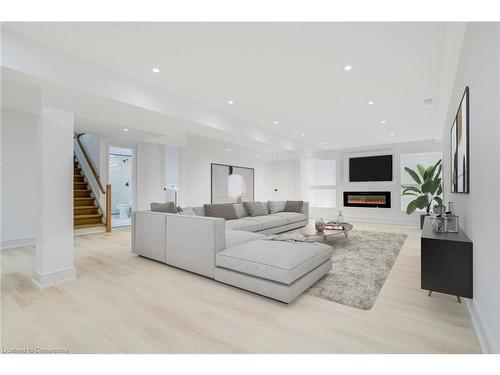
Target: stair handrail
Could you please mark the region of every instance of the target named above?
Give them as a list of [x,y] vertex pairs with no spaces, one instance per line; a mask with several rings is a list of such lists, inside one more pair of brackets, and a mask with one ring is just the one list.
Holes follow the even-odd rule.
[[76,140],[83,155],[97,183],[102,194],[105,194],[106,192],[100,180],[100,177],[92,161],[87,152],[80,139],[80,137],[84,135],[86,133],[81,133],[79,134],[75,132],[74,134],[75,140]]
[[[105,189],[100,179],[100,175],[98,174],[96,169],[89,155],[80,139],[85,133],[79,133],[74,132],[74,138],[80,150],[83,155],[86,162],[99,188],[100,192],[104,195],[106,200],[105,209],[105,219],[106,231],[109,232],[111,231],[111,184],[107,184]],[[98,200],[99,205],[102,210],[102,206]],[[95,198],[98,199],[98,197]]]

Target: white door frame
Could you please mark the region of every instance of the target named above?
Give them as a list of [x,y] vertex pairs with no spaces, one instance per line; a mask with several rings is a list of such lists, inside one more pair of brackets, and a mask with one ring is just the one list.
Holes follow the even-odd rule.
[[[135,144],[121,143],[110,141],[106,141],[105,150],[106,154],[106,158],[103,159],[106,160],[106,165],[105,172],[106,170],[106,175],[104,179],[108,185],[109,183],[109,159],[110,147],[117,147],[131,149],[132,151],[132,192],[131,196],[132,204],[132,211],[135,209],[137,200],[137,191],[136,187],[137,177],[137,170],[136,172],[137,165],[136,161],[137,155],[137,147]],[[113,189],[112,192],[113,195]]]

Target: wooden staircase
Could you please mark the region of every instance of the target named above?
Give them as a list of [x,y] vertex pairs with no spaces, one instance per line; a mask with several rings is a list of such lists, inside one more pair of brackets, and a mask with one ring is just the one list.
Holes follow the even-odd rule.
[[86,180],[78,163],[75,157],[74,162],[74,229],[106,226],[103,222],[103,215],[98,207]]

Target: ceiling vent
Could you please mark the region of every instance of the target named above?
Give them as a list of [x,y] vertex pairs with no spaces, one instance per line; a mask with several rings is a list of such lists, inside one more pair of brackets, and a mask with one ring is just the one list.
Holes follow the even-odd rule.
[[426,98],[423,100],[423,104],[427,106],[430,105],[432,105],[434,101],[434,99],[432,98]]

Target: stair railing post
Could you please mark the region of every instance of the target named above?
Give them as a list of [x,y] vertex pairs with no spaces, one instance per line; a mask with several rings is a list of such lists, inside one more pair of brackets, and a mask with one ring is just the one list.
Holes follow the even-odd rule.
[[107,184],[106,186],[106,190],[105,194],[106,198],[106,213],[105,220],[106,228],[106,232],[110,232],[111,230],[111,184]]

